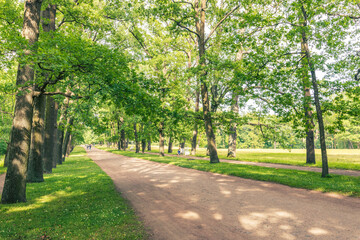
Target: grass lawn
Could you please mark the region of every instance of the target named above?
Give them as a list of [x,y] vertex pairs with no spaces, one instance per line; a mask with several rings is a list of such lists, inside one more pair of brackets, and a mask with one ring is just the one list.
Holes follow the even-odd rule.
[[100,147],[100,148],[114,153],[131,157],[135,157],[158,162],[176,165],[182,167],[223,174],[258,180],[273,182],[282,184],[294,187],[320,191],[325,192],[332,192],[339,193],[343,195],[360,197],[360,177],[333,175],[329,178],[321,178],[321,174],[312,172],[284,169],[269,168],[256,166],[235,164],[228,163],[210,164],[209,162],[200,160],[191,160],[175,157],[162,157],[154,155],[119,151],[108,148]]
[[[306,149],[292,149],[291,151],[284,149],[237,149],[237,158],[227,158],[227,149],[218,149],[219,158],[224,159],[229,159],[234,160],[255,162],[276,163],[290,165],[304,166],[321,167],[321,154],[319,149],[316,150],[316,164],[306,164]],[[337,169],[360,170],[360,149],[327,149],[329,168]],[[203,157],[207,157],[205,148],[198,148],[196,156]],[[172,154],[176,155],[178,150],[174,148]],[[159,152],[157,148],[153,148],[152,152]]]
[[112,181],[95,163],[85,156],[84,148],[76,147],[71,156],[66,159],[65,163],[54,169],[52,174],[48,174],[44,176],[46,182],[27,184],[27,203],[0,205],[0,239],[96,239],[145,239],[147,238],[144,228],[135,215],[133,211],[125,200],[116,191]]
[[6,172],[6,168],[2,165],[4,165],[4,161],[5,155],[0,155],[0,174],[2,174]]

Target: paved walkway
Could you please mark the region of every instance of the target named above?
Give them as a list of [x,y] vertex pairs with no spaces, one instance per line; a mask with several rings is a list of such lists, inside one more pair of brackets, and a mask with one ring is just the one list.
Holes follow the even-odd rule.
[[93,149],[87,153],[113,180],[117,190],[129,201],[152,235],[152,239],[157,240],[238,240],[303,240],[307,239],[315,240],[319,239],[334,240],[360,240],[360,199],[293,188],[278,184],[258,181],[200,171],[123,156],[99,150]]

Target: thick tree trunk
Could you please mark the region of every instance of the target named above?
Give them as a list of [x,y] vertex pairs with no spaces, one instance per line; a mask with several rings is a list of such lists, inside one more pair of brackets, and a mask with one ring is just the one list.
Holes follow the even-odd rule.
[[58,164],[62,164],[63,160],[63,147],[65,131],[65,124],[64,122],[67,117],[68,105],[69,107],[70,99],[68,98],[66,98],[63,105],[61,109],[61,115],[59,120],[58,133],[58,145],[57,162]]
[[[197,141],[198,130],[198,126],[197,119],[195,119],[194,124],[193,135],[191,145],[192,149],[191,150],[191,155],[196,155]],[[196,92],[195,107],[195,111],[196,117],[199,110],[200,94],[198,90]]]
[[69,138],[69,140],[67,145],[66,146],[66,157],[68,157],[72,151],[74,147],[73,146],[73,142],[72,144],[73,140],[73,137],[70,133]]
[[[236,157],[237,138],[237,125],[236,121],[232,121],[230,124],[230,129],[228,144],[229,144],[228,148],[228,152],[227,156],[230,157]],[[231,110],[236,116],[239,112],[238,101],[238,96],[237,94],[233,92],[232,95],[232,101]]]
[[212,125],[212,118],[210,110],[210,104],[209,95],[206,78],[207,78],[207,73],[205,69],[206,65],[205,56],[205,24],[206,0],[201,0],[201,6],[199,10],[200,21],[197,24],[198,42],[200,65],[202,68],[202,72],[200,77],[201,87],[201,93],[203,108],[203,114],[204,118],[205,130],[207,137],[208,146],[210,157],[210,163],[218,163],[220,162],[218,157],[216,145],[215,136]]
[[168,153],[172,153],[173,151],[172,152],[173,145],[172,136],[169,137],[168,146]]
[[160,156],[164,156],[165,155],[164,152],[164,122],[162,121],[160,122],[159,131],[158,129],[159,133],[159,152]]
[[44,182],[43,175],[43,160],[44,134],[45,109],[46,105],[46,97],[42,94],[38,97],[34,97],[33,121],[31,140],[31,148],[30,152],[28,168],[27,177],[27,182]]
[[[9,155],[9,162],[6,174],[4,186],[2,194],[2,203],[7,203],[26,202],[26,182],[27,168],[30,146],[33,109],[33,89],[30,84],[34,79],[33,63],[19,64],[17,75],[16,84],[20,88],[16,98],[13,124],[11,134],[11,143]],[[40,0],[25,0],[25,6],[23,28],[22,33],[24,38],[28,41],[31,47],[38,40],[39,32],[40,13],[42,1]],[[29,55],[33,53],[30,49],[26,49],[24,54]]]
[[[322,177],[325,177],[329,175],[328,166],[327,154],[326,147],[326,143],[324,126],[321,107],[319,97],[318,86],[315,71],[314,65],[313,65],[307,40],[306,32],[304,29],[302,32],[302,40],[305,53],[305,54],[311,74],[311,78],[313,87],[313,92],[315,103],[319,128],[320,136],[321,153],[322,159]],[[307,25],[307,14],[305,9],[303,5],[301,7],[303,19],[304,21],[304,27],[308,26]]]
[[62,151],[62,162],[64,162],[66,157],[68,146],[70,144],[71,140],[71,134],[73,122],[74,121],[72,117],[71,116],[68,120],[66,131],[63,144]]
[[53,160],[52,158],[53,164],[53,168],[56,168],[57,163],[57,159],[61,157],[59,156],[58,155],[59,150],[58,139],[58,125],[57,120],[59,105],[59,103],[55,101],[54,110],[54,116],[53,121],[54,119],[53,126]]
[[142,153],[144,153],[146,149],[146,140],[144,139],[142,139],[141,142]]
[[46,108],[45,129],[45,136],[44,141],[45,145],[44,152],[44,169],[45,173],[52,173],[54,154],[54,143],[55,145],[54,138],[54,126],[56,122],[55,117],[55,101],[51,96],[47,96],[46,103]]

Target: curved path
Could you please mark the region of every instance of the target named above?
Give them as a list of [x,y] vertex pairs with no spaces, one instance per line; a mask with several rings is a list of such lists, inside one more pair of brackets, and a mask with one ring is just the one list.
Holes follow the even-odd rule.
[[[226,162],[235,164],[252,165],[264,167],[275,168],[287,169],[291,169],[305,171],[319,172],[320,174],[322,171],[322,169],[318,167],[312,167],[302,166],[290,165],[273,163],[255,162],[244,161],[234,160],[224,159],[220,159],[221,162]],[[360,175],[360,171],[355,170],[333,169],[329,169],[329,174],[346,175],[350,176],[359,177]],[[190,156],[181,155],[179,156],[171,154],[165,154],[165,156],[170,156],[175,157],[175,156],[194,160],[195,159],[200,160],[204,160],[209,161],[209,158],[202,157]],[[144,152],[147,154],[159,155],[158,153],[148,152]]]
[[131,203],[135,210],[151,233],[153,239],[160,240],[164,239],[177,240],[205,239],[210,240],[241,239],[245,240],[250,239],[291,239],[319,239],[360,240],[360,199],[345,197],[334,194],[325,194],[313,191],[292,188],[282,185],[199,171],[118,155],[94,149],[87,153],[113,180],[117,189]]

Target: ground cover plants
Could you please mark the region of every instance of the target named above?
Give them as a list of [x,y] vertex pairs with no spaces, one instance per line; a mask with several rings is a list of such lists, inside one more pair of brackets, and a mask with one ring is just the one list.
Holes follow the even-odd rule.
[[4,159],[5,155],[0,155],[0,174],[5,173],[6,172],[6,168],[4,166]]
[[99,148],[114,153],[124,155],[130,157],[135,157],[157,162],[176,165],[182,167],[222,174],[236,176],[244,178],[273,182],[282,184],[293,187],[320,191],[323,192],[332,192],[339,193],[343,195],[360,197],[360,177],[352,177],[332,174],[330,178],[320,178],[320,173],[287,169],[281,169],[235,164],[221,162],[217,164],[209,164],[209,162],[200,160],[190,160],[182,158],[169,156],[163,157],[147,154],[137,153],[126,151],[120,151],[109,148],[101,147]]
[[33,183],[27,184],[27,196],[28,202],[24,203],[10,204],[0,204],[0,239],[121,239],[146,239],[145,231],[126,201],[117,193],[111,180],[95,163],[85,156],[85,151],[81,147],[77,147],[69,158],[61,165],[54,169],[52,174],[44,175],[45,181],[41,183]]
[[[218,149],[218,154],[220,159],[224,159],[244,161],[255,162],[273,163],[291,165],[300,166],[304,166],[317,167],[321,168],[321,156],[320,149],[316,150],[316,164],[306,164],[305,160],[306,158],[306,154],[304,149],[294,149],[290,150],[282,149],[242,149],[237,151],[237,158],[227,158],[227,149]],[[338,169],[356,170],[360,170],[360,149],[328,149],[328,160],[329,168]],[[197,151],[196,156],[201,157],[206,157],[206,148],[198,148]],[[177,149],[174,148],[172,155],[177,155]],[[158,152],[158,150],[153,150],[150,152]]]

